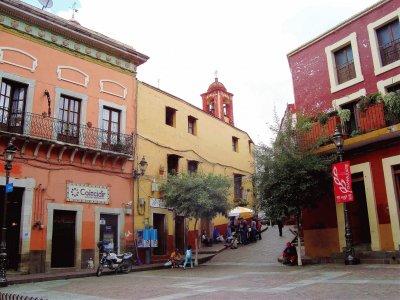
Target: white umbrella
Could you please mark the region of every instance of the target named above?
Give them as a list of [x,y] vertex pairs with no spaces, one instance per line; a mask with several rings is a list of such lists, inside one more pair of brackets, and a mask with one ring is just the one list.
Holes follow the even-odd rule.
[[254,216],[254,210],[245,207],[241,207],[239,206],[234,208],[229,212],[228,217],[240,217],[247,218],[252,216],[253,214]]

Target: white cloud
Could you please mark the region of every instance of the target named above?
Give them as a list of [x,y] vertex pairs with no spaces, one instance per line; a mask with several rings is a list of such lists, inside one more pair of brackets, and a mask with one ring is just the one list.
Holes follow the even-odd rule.
[[[293,102],[293,94],[290,74],[286,54],[312,38],[322,33],[372,4],[376,0],[285,0],[277,1],[255,0],[250,1],[228,0],[168,0],[148,0],[144,1],[128,0],[99,1],[95,0],[80,0],[81,7],[76,17],[80,24],[101,33],[133,46],[138,51],[149,56],[149,61],[138,68],[138,78],[157,87],[157,80],[160,79],[160,88],[201,108],[201,95],[214,80],[214,72],[217,68],[219,79],[234,96],[234,110],[235,126],[248,132],[255,142],[269,142],[270,137],[266,123],[273,123],[273,107],[281,117],[287,104]],[[62,17],[70,19],[72,12],[59,12]]]

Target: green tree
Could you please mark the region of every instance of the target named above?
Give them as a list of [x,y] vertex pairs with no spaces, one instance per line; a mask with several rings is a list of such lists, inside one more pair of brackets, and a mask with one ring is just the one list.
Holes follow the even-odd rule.
[[257,148],[256,153],[256,170],[255,181],[259,198],[260,208],[266,211],[267,215],[272,218],[280,218],[284,212],[290,212],[295,214],[299,227],[301,210],[314,205],[326,192],[326,187],[332,186],[331,181],[330,171],[333,160],[332,156],[317,155],[301,146],[300,140],[304,129],[294,125],[290,116],[288,116],[278,125],[271,128],[275,134],[275,138],[271,146],[263,145]]
[[[188,174],[183,173],[175,176],[168,176],[168,180],[160,186],[160,191],[163,193],[166,206],[174,209],[175,213],[186,217],[195,219],[194,230],[196,234],[198,220],[204,218],[211,220],[219,214],[226,215],[230,207],[228,201],[229,189],[231,185],[231,181],[228,177],[219,175],[198,173]],[[197,250],[199,246],[198,240],[199,236],[199,231],[195,237],[196,249],[195,265],[198,265],[198,254]]]

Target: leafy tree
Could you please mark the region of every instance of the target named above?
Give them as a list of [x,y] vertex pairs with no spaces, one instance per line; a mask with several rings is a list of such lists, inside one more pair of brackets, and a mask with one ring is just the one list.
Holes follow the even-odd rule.
[[[204,218],[210,220],[216,217],[218,213],[226,215],[230,207],[227,199],[231,182],[228,177],[218,175],[197,173],[187,174],[183,173],[175,176],[168,176],[168,180],[160,186],[160,191],[163,193],[166,206],[174,209],[175,213],[182,215],[186,217],[195,219],[194,230],[196,232],[198,220]],[[199,245],[198,240],[198,235],[195,236],[196,250],[195,264],[198,265],[198,254],[197,250]]]
[[270,128],[275,132],[275,139],[272,143],[272,146],[263,145],[257,148],[256,153],[256,162],[257,166],[256,171],[255,180],[260,202],[260,207],[272,218],[280,218],[284,212],[288,212],[295,213],[298,225],[301,212],[303,208],[309,207],[314,205],[322,195],[326,193],[325,187],[331,186],[330,180],[330,167],[333,161],[333,156],[317,155],[301,146],[301,138],[304,128],[294,125],[290,114],[279,125]]

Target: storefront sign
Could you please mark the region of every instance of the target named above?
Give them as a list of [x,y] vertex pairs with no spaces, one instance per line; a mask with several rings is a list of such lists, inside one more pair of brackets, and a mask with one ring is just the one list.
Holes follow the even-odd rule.
[[109,204],[109,187],[105,186],[100,186],[81,184],[67,183],[67,201],[76,202],[98,203],[105,204]]
[[166,208],[165,203],[163,200],[155,198],[150,198],[150,207],[157,208]]
[[347,161],[334,164],[332,169],[332,173],[334,185],[334,189],[335,201],[337,203],[350,202],[354,200],[352,189],[352,184],[350,166],[350,161]]

